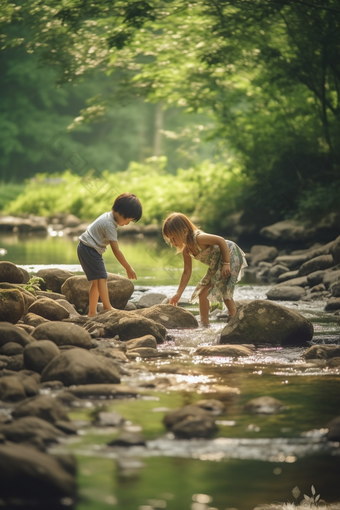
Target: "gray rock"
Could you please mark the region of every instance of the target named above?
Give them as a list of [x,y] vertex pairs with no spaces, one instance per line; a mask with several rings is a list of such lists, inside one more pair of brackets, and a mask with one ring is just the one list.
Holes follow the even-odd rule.
[[332,255],[321,255],[303,263],[299,269],[298,276],[305,276],[314,272],[327,269],[335,265]]
[[340,345],[314,345],[307,349],[303,355],[304,359],[328,359],[338,357],[340,357]]
[[9,342],[1,347],[0,350],[0,354],[3,355],[8,356],[12,356],[18,354],[22,354],[23,352],[23,347],[19,344],[13,342]]
[[41,316],[50,321],[61,321],[69,317],[69,312],[62,306],[56,301],[51,299],[43,297],[38,299],[29,307],[28,312],[30,313],[34,313]]
[[272,414],[280,412],[284,409],[282,402],[274,398],[267,396],[257,398],[253,399],[246,403],[244,407],[246,411],[253,413],[260,414]]
[[132,349],[127,352],[127,356],[134,355],[143,358],[162,357],[162,353],[161,353],[156,349],[158,348],[154,349],[149,347],[137,347],[139,348]]
[[125,421],[124,417],[118,413],[114,411],[110,411],[112,412],[99,412],[96,416],[94,423],[96,426],[113,427],[118,427],[122,425]]
[[23,274],[24,278],[22,282],[22,283],[26,284],[28,283],[30,279],[30,275],[27,270],[21,267],[19,267],[19,268]]
[[47,269],[42,269],[37,272],[36,276],[42,278],[43,278],[44,282],[41,282],[40,285],[41,289],[46,291],[47,289],[57,293],[61,293],[61,287],[65,282],[66,280],[74,275],[73,273],[68,271],[57,268],[49,268]]
[[167,297],[166,295],[159,293],[151,292],[149,292],[142,295],[137,304],[137,308],[148,308],[155,305],[161,304]]
[[144,317],[152,320],[159,324],[163,325],[166,328],[172,329],[181,328],[198,328],[198,323],[196,317],[190,312],[180,307],[171,305],[162,304],[158,305],[155,305],[149,308],[136,310],[135,312],[131,312],[132,314]]
[[0,282],[4,282],[20,284],[23,283],[24,277],[24,275],[20,268],[11,262],[5,261],[0,261]]
[[126,356],[123,351],[119,350],[120,349],[110,347],[102,348],[100,346],[95,349],[91,349],[91,351],[90,352],[96,356],[102,356],[110,359],[122,361],[120,362],[126,362],[129,360]]
[[191,405],[195,405],[209,412],[214,415],[220,415],[224,413],[225,411],[225,406],[221,401],[214,399],[203,399],[205,400],[200,400]]
[[151,335],[145,335],[145,336],[127,341],[126,346],[127,350],[132,350],[137,349],[143,347],[149,347],[147,348],[157,349],[157,343],[155,338]]
[[[85,276],[74,276],[67,279],[60,289],[70,303],[74,304],[77,310],[84,310],[87,308],[89,301],[89,290],[91,286],[91,282],[89,282]],[[134,287],[131,281],[125,277],[109,273],[107,282],[110,301],[112,306],[117,309],[124,309],[133,292]]]
[[273,261],[278,255],[278,249],[272,246],[260,245],[253,245],[250,252],[251,265],[254,266],[258,265],[260,262],[264,262]]
[[98,359],[98,358],[84,349],[75,348],[63,352],[52,360],[45,368],[42,373],[41,382],[56,380],[62,381],[65,386],[88,384],[98,384],[109,383],[116,384],[120,382],[120,378],[115,365],[105,358]]
[[293,278],[288,280],[288,281],[278,283],[277,286],[278,287],[289,286],[308,287],[309,285],[306,275],[301,277]]
[[224,328],[221,333],[221,344],[233,344],[276,345],[306,345],[313,337],[313,324],[296,311],[266,300],[254,300],[247,305],[241,308],[237,313]]
[[[48,501],[52,502],[62,498],[69,498],[73,499],[76,495],[76,479],[74,474],[71,474],[69,470],[65,469],[57,456],[47,454],[36,450],[31,447],[11,443],[0,445],[0,474],[2,486],[1,496],[3,500],[12,499],[18,501],[18,497],[23,501],[31,500],[36,501],[40,499],[45,502],[46,508],[51,506]],[[20,487],[20,492],[18,493],[18,487]]]
[[[22,383],[18,378],[9,376],[0,378],[0,400],[6,402],[17,402],[21,400],[26,399],[26,394],[25,389]],[[1,429],[0,427],[0,432],[2,432]]]
[[134,302],[129,301],[128,302],[124,309],[126,311],[133,311],[137,309],[137,307]]
[[330,248],[330,252],[333,258],[335,264],[339,264],[340,262],[340,236],[338,236],[332,244],[332,245]]
[[146,442],[144,438],[141,434],[129,432],[126,431],[112,441],[108,443],[108,446],[119,447],[125,447],[142,446],[146,446]]
[[334,297],[330,299],[329,299],[324,309],[326,311],[333,311],[340,310],[340,297]]
[[35,444],[42,445],[44,449],[52,443],[58,442],[61,437],[66,437],[63,433],[50,423],[45,420],[32,416],[27,416],[14,421],[14,422],[0,426],[0,433],[4,434],[7,440],[12,441],[15,443],[22,443],[22,442]]
[[340,297],[340,281],[339,283],[335,283],[331,285],[330,289],[333,297]]
[[269,300],[292,301],[297,301],[303,298],[307,294],[303,288],[296,286],[282,286],[278,285],[271,288],[266,294]]
[[326,272],[326,273],[323,279],[323,283],[327,289],[334,283],[340,283],[340,270],[334,270],[336,271],[332,271]]
[[210,437],[218,430],[212,413],[198,406],[193,405],[190,405],[168,412],[165,416],[163,420],[164,425],[175,434],[177,438]]
[[24,323],[28,325],[33,327],[33,328],[32,332],[38,325],[49,322],[49,321],[50,320],[46,319],[40,315],[35,314],[37,313],[28,312],[23,318]]
[[309,274],[308,274],[307,278],[308,284],[312,287],[319,284],[323,282],[323,279],[326,274],[327,274],[325,270],[320,270],[318,271],[313,272]]
[[50,340],[60,347],[61,346],[69,345],[86,349],[92,348],[92,340],[89,333],[79,326],[71,323],[61,322],[50,322],[48,323],[42,324],[36,327],[32,334],[33,337],[38,340],[42,340],[46,339]]
[[55,300],[65,300],[65,295],[63,294],[50,291],[45,291],[39,290],[41,291],[37,291],[36,294],[37,298],[42,297],[43,297]]
[[69,421],[65,408],[59,400],[47,395],[40,395],[34,397],[28,398],[17,406],[12,413],[13,418],[18,419],[27,416],[34,416],[47,421],[53,424],[60,420]]
[[74,306],[65,299],[56,299],[57,303],[64,307],[69,313],[70,315],[70,317],[75,316],[79,316],[79,314],[76,310]]
[[278,278],[278,282],[281,283],[291,280],[296,278],[298,274],[298,270],[294,270],[296,271],[289,271],[280,275]]
[[41,373],[51,360],[60,354],[60,350],[55,343],[49,340],[41,340],[36,342],[25,347],[24,352],[24,365],[26,369],[32,370],[36,372]]
[[207,356],[217,356],[236,357],[249,356],[254,353],[250,348],[240,345],[213,345],[207,346],[197,348],[195,352],[196,355]]
[[105,398],[107,399],[120,398],[137,397],[141,392],[135,388],[129,386],[118,384],[87,384],[85,385],[72,386],[67,390],[76,396],[76,397],[86,399],[92,398],[95,399],[101,399]]
[[24,300],[20,291],[15,289],[11,290],[10,289],[6,290],[0,290],[0,321],[5,321],[9,322],[13,324],[17,323],[18,321],[23,315],[25,311],[25,305]]
[[307,241],[313,238],[315,234],[315,230],[293,220],[284,220],[268,226],[264,227],[260,230],[260,234],[263,238],[275,241],[286,242],[302,242]]
[[270,281],[276,281],[280,275],[287,273],[290,270],[286,266],[279,264],[278,264],[271,267],[268,272],[268,277]]

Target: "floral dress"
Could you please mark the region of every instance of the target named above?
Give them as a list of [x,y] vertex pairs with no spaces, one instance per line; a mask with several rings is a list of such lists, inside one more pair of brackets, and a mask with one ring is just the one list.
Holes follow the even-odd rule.
[[231,273],[229,277],[225,279],[222,278],[222,269],[223,261],[221,252],[219,246],[215,245],[211,245],[207,248],[203,250],[199,247],[196,237],[202,232],[198,229],[194,234],[194,240],[197,251],[197,255],[190,254],[193,258],[209,266],[208,271],[196,287],[191,297],[191,303],[198,303],[198,297],[204,288],[208,285],[212,285],[207,295],[209,302],[222,302],[233,298],[234,290],[236,284],[242,277],[244,272],[243,269],[248,266],[244,253],[237,244],[229,240],[226,240],[230,254],[230,267]]

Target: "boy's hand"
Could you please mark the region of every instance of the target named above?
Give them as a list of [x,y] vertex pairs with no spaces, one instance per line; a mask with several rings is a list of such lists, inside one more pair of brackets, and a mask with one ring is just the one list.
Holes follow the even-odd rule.
[[177,306],[177,305],[179,301],[181,296],[177,293],[175,295],[170,298],[169,304],[176,306]]
[[127,267],[129,268],[126,268],[127,277],[130,279],[133,279],[137,280],[137,277],[135,272],[131,266]]

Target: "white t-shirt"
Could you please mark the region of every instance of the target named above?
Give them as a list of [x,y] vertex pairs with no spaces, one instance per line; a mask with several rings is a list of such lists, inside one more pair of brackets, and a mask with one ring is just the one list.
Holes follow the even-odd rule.
[[79,238],[82,243],[95,249],[98,253],[103,254],[107,249],[107,245],[112,241],[117,241],[118,238],[117,233],[117,224],[114,218],[112,211],[103,214],[96,219],[93,223],[88,226],[86,230]]

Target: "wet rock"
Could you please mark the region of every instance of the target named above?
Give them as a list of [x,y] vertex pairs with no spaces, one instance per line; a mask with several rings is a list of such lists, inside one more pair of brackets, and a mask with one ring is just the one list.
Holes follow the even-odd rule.
[[104,348],[98,347],[95,349],[91,349],[91,351],[90,352],[96,356],[102,356],[106,358],[107,358],[124,362],[128,362],[128,359],[124,353],[124,352],[116,348],[108,347]]
[[340,297],[334,297],[330,299],[329,299],[324,309],[326,310],[324,311],[333,311],[340,310]]
[[218,430],[213,416],[210,412],[198,406],[192,405],[188,405],[178,409],[171,411],[165,415],[163,422],[167,429],[174,433],[177,438],[210,437]]
[[236,357],[249,356],[254,353],[250,348],[240,345],[213,345],[207,346],[197,348],[195,352],[196,355],[207,356],[217,356]]
[[65,408],[59,400],[47,395],[39,395],[27,399],[18,405],[12,413],[13,418],[18,419],[27,416],[34,416],[47,421],[53,424],[60,420],[69,421]]
[[290,279],[287,281],[278,283],[277,286],[278,287],[289,286],[308,287],[309,285],[306,275],[302,277],[294,278]]
[[340,440],[340,416],[338,416],[327,423],[326,427],[328,430],[327,436],[326,436],[329,441],[334,441],[339,442]]
[[78,433],[78,428],[77,424],[69,422],[66,422],[61,420],[55,423],[55,427],[65,434],[70,435],[74,435]]
[[60,350],[55,343],[49,340],[41,340],[36,342],[25,347],[24,352],[24,365],[26,369],[32,370],[36,372],[41,373],[51,360],[60,354]]
[[340,262],[340,236],[338,236],[332,244],[332,245],[330,248],[330,252],[333,258],[335,264],[339,264]]
[[256,345],[305,345],[313,338],[313,327],[312,323],[297,312],[272,302],[264,300],[255,300],[243,307],[242,307],[224,328],[221,333],[221,344],[246,344],[250,343]]
[[198,328],[198,323],[196,317],[190,312],[180,307],[171,305],[163,304],[159,304],[151,307],[147,309],[139,309],[132,313],[132,314],[144,317],[152,320],[162,325],[166,328],[170,329],[183,328]]
[[[74,304],[77,310],[85,310],[89,302],[89,290],[91,286],[91,282],[89,282],[85,276],[74,276],[67,279],[60,289],[70,303]],[[112,306],[117,309],[123,310],[132,294],[134,289],[134,287],[131,281],[125,277],[109,273],[107,282],[110,301]]]
[[119,447],[125,447],[142,446],[146,446],[146,442],[144,438],[141,434],[132,432],[126,432],[128,431],[124,432],[118,437],[112,441],[108,443],[108,446]]
[[145,335],[145,336],[133,339],[126,342],[126,349],[128,350],[132,350],[144,347],[155,349],[157,349],[157,343],[155,338],[151,335]]
[[306,295],[306,291],[302,287],[296,286],[284,286],[278,285],[271,288],[266,294],[269,300],[292,301],[297,301],[301,299]]
[[69,313],[70,315],[70,317],[75,316],[79,316],[79,314],[76,310],[74,306],[65,299],[56,299],[57,303],[64,307]]
[[23,318],[24,323],[28,325],[33,327],[34,330],[38,325],[49,322],[49,321],[50,320],[46,319],[40,315],[30,312],[31,313],[27,313]]
[[[140,347],[135,349],[129,350],[127,353],[128,358],[130,355],[143,358],[162,357],[163,352],[162,354],[156,349],[158,348],[154,349],[149,347]],[[166,356],[167,358],[167,354],[166,352]]]
[[307,279],[309,286],[312,287],[314,286],[322,283],[324,276],[328,273],[324,270],[320,270],[318,271],[313,272],[309,274],[308,273]]
[[127,311],[133,311],[137,309],[137,307],[133,302],[129,301],[125,307],[124,310]]
[[32,446],[41,445],[44,449],[52,443],[58,442],[61,437],[66,437],[63,433],[50,423],[45,420],[32,416],[27,416],[14,421],[9,424],[0,425],[0,433],[4,434],[7,440],[12,441],[15,443],[32,443]]
[[338,357],[340,356],[340,346],[338,345],[313,345],[308,349],[304,352],[303,357],[306,359],[327,359],[331,358]]
[[289,270],[287,267],[280,264],[279,264],[271,267],[268,272],[268,277],[269,281],[277,281],[277,280],[281,275],[286,273],[290,271]]
[[41,289],[46,291],[47,289],[57,293],[61,293],[61,287],[65,282],[66,280],[74,275],[73,273],[68,271],[57,268],[51,268],[47,269],[42,269],[37,272],[36,276],[42,278],[43,278],[44,282],[40,282]]
[[110,411],[112,412],[99,412],[96,416],[94,423],[95,426],[112,427],[118,427],[122,425],[125,421],[124,417],[118,413],[114,411]]
[[272,414],[277,413],[283,410],[284,406],[282,402],[274,398],[267,396],[257,398],[253,399],[246,403],[244,407],[246,411],[251,413],[262,414]]
[[1,347],[0,350],[0,354],[3,355],[8,356],[12,356],[18,354],[22,354],[23,352],[23,347],[19,344],[13,342],[9,342]]
[[0,282],[4,282],[20,284],[23,283],[24,277],[24,275],[20,268],[18,267],[14,264],[10,262],[6,261],[0,261]]
[[135,312],[126,312],[122,310],[113,310],[103,314],[99,314],[87,322],[86,329],[99,337],[106,338],[112,338],[118,335],[120,340],[124,341],[134,339],[146,335],[153,335],[156,339],[157,343],[161,343],[165,340],[166,331],[165,327],[158,323]]
[[253,245],[250,252],[251,265],[254,266],[258,265],[261,262],[266,261],[264,262],[273,261],[278,255],[278,249],[272,246],[258,245]]
[[[0,400],[6,402],[17,402],[21,400],[26,399],[26,394],[25,389],[22,383],[18,378],[9,376],[0,378]],[[0,432],[2,432],[1,429],[0,427]]]
[[11,290],[2,289],[4,290],[0,290],[0,321],[5,321],[9,322],[13,324],[17,323],[20,318],[21,318],[25,311],[25,307],[24,300],[20,291],[15,289]]
[[0,217],[0,231],[17,232],[27,233],[28,232],[38,232],[47,233],[47,223],[45,218],[32,215],[29,215],[29,217],[5,216]]
[[340,270],[334,270],[336,271],[332,271],[326,272],[326,274],[323,279],[323,283],[327,289],[334,283],[340,283]]
[[[76,496],[76,482],[75,475],[70,474],[68,470],[64,468],[56,456],[49,455],[26,446],[13,443],[9,443],[4,445],[0,445],[0,474],[2,486],[1,496],[3,500],[12,499],[26,501],[29,499],[36,502],[40,500],[44,502],[46,508],[50,508],[54,502],[66,497],[73,498]],[[20,493],[18,493],[18,487],[20,487]]]
[[331,292],[333,297],[340,297],[340,282],[338,283],[333,283],[330,288]]
[[89,352],[84,349],[75,348],[63,352],[52,360],[45,368],[42,373],[41,381],[44,382],[51,380],[57,380],[62,381],[65,386],[85,384],[94,384],[109,383],[116,384],[120,382],[120,378],[118,372],[113,363],[106,363],[106,358],[99,359]]
[[332,255],[321,255],[308,261],[307,261],[302,264],[298,272],[298,276],[305,276],[314,272],[327,269],[334,266],[334,261]]
[[167,298],[167,296],[163,294],[159,293],[151,292],[149,292],[142,295],[137,304],[137,308],[148,308],[155,305],[161,304],[163,300]]
[[84,385],[72,386],[67,390],[76,396],[76,397],[86,399],[101,399],[106,398],[106,399],[135,397],[139,395],[140,391],[135,388],[129,387],[131,386],[112,384],[88,384]]
[[50,340],[60,347],[67,345],[88,349],[92,348],[92,341],[91,336],[89,333],[79,326],[71,323],[61,322],[50,322],[37,326],[32,335],[37,340],[42,340],[46,339]]
[[326,290],[324,285],[322,284],[318,284],[320,285],[316,285],[310,289],[310,293],[321,293]]
[[340,355],[339,357],[335,357],[330,359],[330,360],[327,364],[327,366],[331,368],[335,368],[340,367]]
[[45,389],[45,388],[53,390],[59,390],[63,388],[64,386],[62,382],[60,381],[47,381],[43,383],[40,384],[41,388]]
[[193,405],[195,405],[213,414],[214,415],[220,415],[224,413],[225,411],[225,406],[221,401],[214,399],[203,399],[205,400],[200,400],[194,403]]
[[42,317],[50,321],[61,321],[69,317],[69,312],[62,306],[56,301],[48,298],[39,298],[29,307],[28,312],[33,313]]

